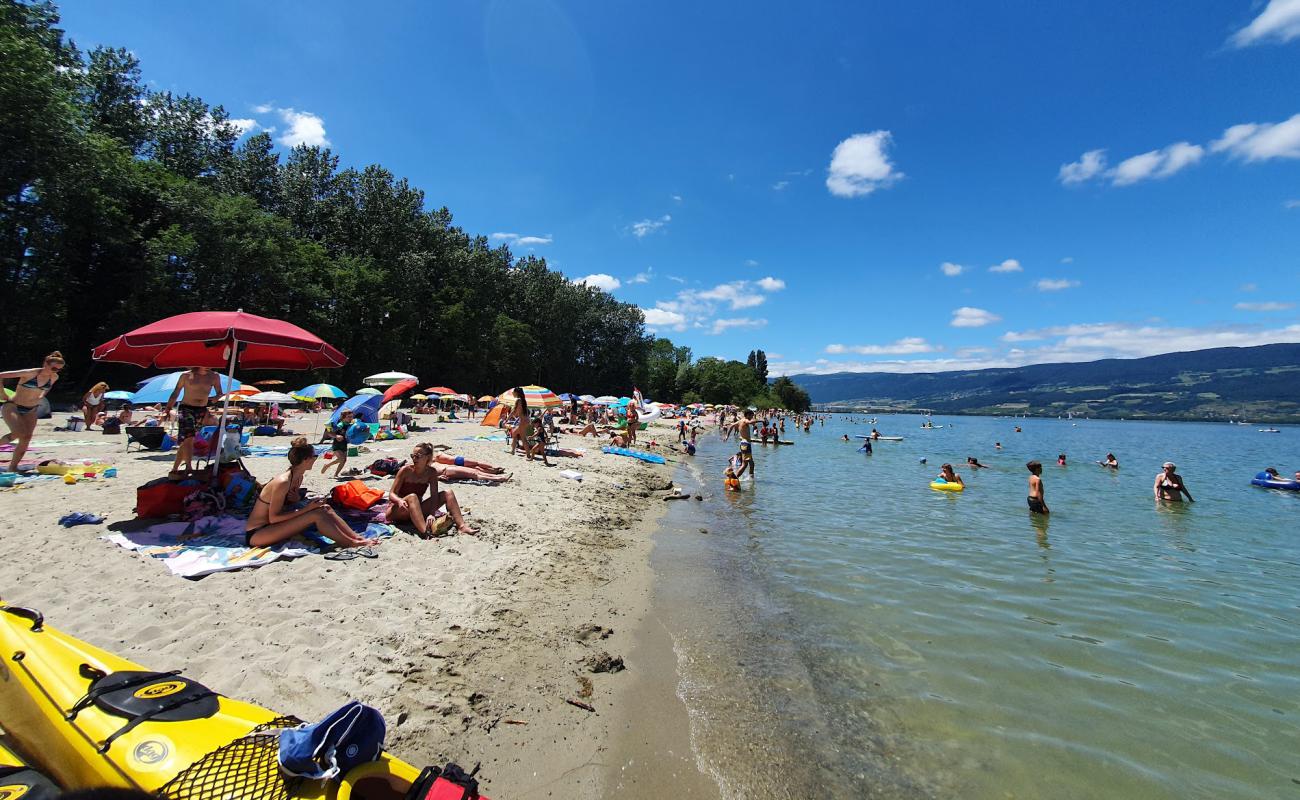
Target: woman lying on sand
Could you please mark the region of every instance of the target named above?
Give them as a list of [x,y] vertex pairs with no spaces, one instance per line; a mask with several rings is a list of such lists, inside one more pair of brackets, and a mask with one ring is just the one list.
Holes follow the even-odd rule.
[[[29,444],[36,427],[38,406],[56,381],[65,364],[61,353],[55,351],[46,356],[41,368],[0,372],[0,400],[4,400],[0,413],[10,432],[0,438],[0,444],[15,443],[10,465],[10,472],[16,472]],[[3,381],[9,378],[19,378],[18,384],[11,397],[4,390]]]
[[358,547],[378,544],[377,540],[361,538],[327,505],[324,497],[312,500],[300,509],[289,508],[302,499],[301,483],[304,474],[311,469],[317,458],[314,448],[305,438],[299,437],[292,442],[288,455],[290,469],[274,478],[259,493],[246,525],[245,542],[248,547],[268,547],[288,539],[314,525],[318,532],[344,547]]
[[[475,534],[479,531],[467,524],[461,512],[457,498],[451,490],[440,490],[438,486],[438,472],[432,467],[433,449],[429,443],[418,443],[412,453],[412,464],[401,467],[396,475],[388,496],[390,504],[386,517],[391,522],[410,522],[419,536],[424,537],[436,529],[435,512],[444,505],[458,531],[467,534]],[[426,490],[430,496],[425,498]]]

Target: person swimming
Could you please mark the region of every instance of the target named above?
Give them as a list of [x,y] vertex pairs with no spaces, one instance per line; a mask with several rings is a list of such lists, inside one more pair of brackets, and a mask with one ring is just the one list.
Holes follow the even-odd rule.
[[970,467],[976,469],[983,468],[987,468],[987,466],[980,463],[976,457],[972,456],[968,456],[966,464]]
[[1104,467],[1112,469],[1118,469],[1119,465],[1116,456],[1112,453],[1108,453],[1105,460],[1097,463]]

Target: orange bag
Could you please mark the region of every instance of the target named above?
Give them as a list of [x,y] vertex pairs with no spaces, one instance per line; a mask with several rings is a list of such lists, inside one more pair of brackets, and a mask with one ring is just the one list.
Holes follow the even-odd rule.
[[386,493],[382,490],[366,485],[363,481],[353,480],[335,487],[331,493],[332,500],[338,504],[350,508],[361,510],[366,510],[381,500]]

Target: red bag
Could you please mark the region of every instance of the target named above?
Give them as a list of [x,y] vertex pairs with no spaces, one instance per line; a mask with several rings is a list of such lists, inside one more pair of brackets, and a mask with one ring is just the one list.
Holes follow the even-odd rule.
[[337,504],[350,508],[361,510],[367,510],[381,500],[386,495],[384,491],[368,486],[360,480],[353,480],[335,487],[331,493],[332,500]]
[[137,488],[136,516],[142,518],[162,518],[172,515],[181,515],[184,511],[186,497],[204,485],[196,480],[172,481],[166,478],[159,478]]

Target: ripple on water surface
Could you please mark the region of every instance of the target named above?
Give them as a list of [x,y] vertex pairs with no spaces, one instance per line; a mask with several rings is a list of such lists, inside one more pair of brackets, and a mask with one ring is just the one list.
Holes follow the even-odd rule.
[[[908,437],[903,443],[879,443],[870,457],[838,437],[870,430],[841,420],[795,436],[796,447],[758,449],[759,479],[738,495],[723,495],[718,476],[731,447],[710,436],[688,469],[713,496],[706,504],[674,504],[655,555],[699,758],[733,796],[1273,798],[1294,792],[1299,778],[1300,539],[1295,534],[1300,495],[1251,488],[1249,478],[1266,465],[1293,471],[1300,453],[1291,430],[1268,438],[1228,425],[1015,420],[958,418],[952,427],[915,434],[918,417],[881,417],[876,427]],[[1150,487],[1164,459],[1175,459],[1198,503],[1172,507],[1154,503]],[[1043,462],[1051,520],[1029,517],[1024,500],[1029,457]],[[969,486],[961,495],[931,491],[927,482],[945,460],[958,465]],[[1118,474],[1093,464],[1111,451],[1123,464]],[[960,467],[970,454],[990,467],[973,473]],[[1054,466],[1060,452],[1069,454],[1070,467]]]

